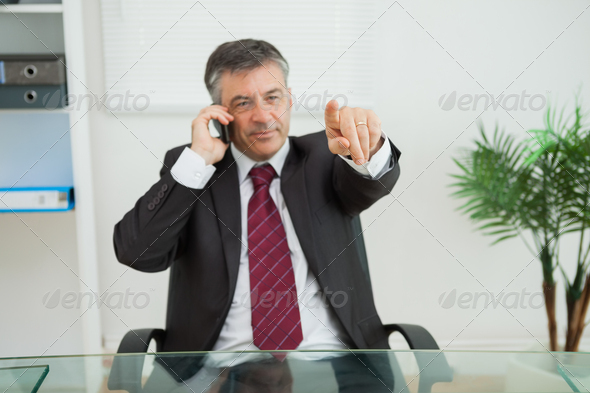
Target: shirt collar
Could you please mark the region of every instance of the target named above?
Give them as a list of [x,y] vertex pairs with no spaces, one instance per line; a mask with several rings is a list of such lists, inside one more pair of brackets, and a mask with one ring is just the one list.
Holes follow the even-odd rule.
[[259,166],[265,163],[269,163],[278,175],[280,177],[283,166],[290,149],[290,138],[287,137],[283,145],[269,160],[260,162],[255,161],[248,157],[237,149],[232,142],[230,145],[231,152],[236,161],[238,169],[239,185],[247,178],[250,171],[254,166]]

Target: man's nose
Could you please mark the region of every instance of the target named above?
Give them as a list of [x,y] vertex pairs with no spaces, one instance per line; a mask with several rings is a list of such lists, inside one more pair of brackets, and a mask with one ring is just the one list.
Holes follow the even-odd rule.
[[259,102],[258,102],[255,107],[252,111],[252,120],[259,123],[263,123],[267,125],[268,126],[273,120],[273,119],[270,108],[267,105],[266,107]]

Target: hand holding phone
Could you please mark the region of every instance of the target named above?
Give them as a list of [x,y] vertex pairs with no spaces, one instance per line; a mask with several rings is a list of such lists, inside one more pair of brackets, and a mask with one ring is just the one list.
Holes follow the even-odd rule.
[[[204,158],[207,165],[219,162],[223,157],[229,145],[229,123],[234,120],[233,116],[228,112],[228,108],[218,105],[211,105],[201,110],[199,114],[192,122],[192,140],[191,149]],[[221,138],[217,138],[212,136],[209,131],[209,122],[213,120],[216,128],[220,131]]]

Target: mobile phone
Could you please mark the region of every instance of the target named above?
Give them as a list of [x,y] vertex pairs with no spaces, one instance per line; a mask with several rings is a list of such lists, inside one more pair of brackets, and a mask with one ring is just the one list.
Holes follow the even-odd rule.
[[[231,143],[230,142],[230,137],[229,126],[227,125],[222,124],[216,119],[212,119],[215,127],[218,132],[219,132],[221,141],[227,144]],[[210,105],[215,105],[214,103]]]
[[231,143],[230,142],[230,138],[229,127],[230,126],[222,124],[216,119],[212,119],[215,127],[219,133],[221,141],[227,144]]

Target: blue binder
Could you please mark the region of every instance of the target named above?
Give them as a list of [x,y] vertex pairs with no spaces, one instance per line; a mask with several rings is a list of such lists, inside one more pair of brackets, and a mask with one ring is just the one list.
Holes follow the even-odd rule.
[[[12,113],[0,113],[0,212],[59,211],[71,210],[74,206],[72,158],[69,128],[69,116],[65,113]],[[47,205],[57,195],[57,203]],[[30,200],[39,202],[32,205],[24,204]]]
[[5,78],[4,63],[3,61],[0,61],[0,84],[4,84],[5,82]]

